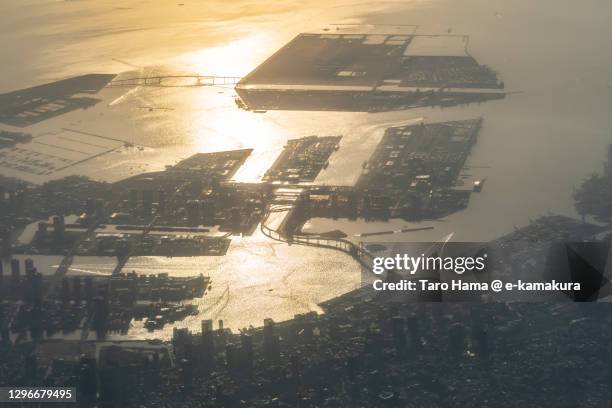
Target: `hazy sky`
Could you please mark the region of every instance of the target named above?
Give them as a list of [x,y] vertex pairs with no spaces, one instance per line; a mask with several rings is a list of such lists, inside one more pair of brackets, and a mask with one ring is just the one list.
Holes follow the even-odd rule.
[[[3,76],[0,80],[0,91],[23,86],[35,77],[50,79],[83,72],[100,71],[122,71],[131,68],[114,60],[119,60],[139,66],[150,65],[161,65],[181,54],[228,43],[243,38],[257,36],[260,44],[265,43],[265,49],[248,51],[264,57],[272,47],[276,47],[300,30],[308,29],[373,12],[381,12],[394,3],[380,2],[376,4],[336,1],[315,0],[306,2],[297,0],[272,1],[268,0],[194,1],[185,0],[183,6],[179,6],[179,1],[153,0],[88,0],[74,1],[26,0],[14,1],[0,0],[0,51],[10,64],[2,68]],[[349,21],[361,21],[357,18]]]
[[[196,70],[211,74],[242,75],[298,32],[337,22],[364,22],[421,25],[421,32],[444,32],[451,26],[457,33],[472,34],[472,51],[476,52],[493,42],[507,50],[508,63],[524,63],[519,58],[550,57],[549,66],[535,63],[532,68],[563,70],[570,59],[584,61],[597,72],[584,73],[589,78],[600,76],[609,78],[611,39],[612,3],[608,0],[589,0],[578,3],[567,0],[407,0],[400,1],[296,0],[184,0],[182,5],[180,0],[22,0],[16,1],[0,0],[0,51],[4,64],[0,81],[0,92],[54,79],[87,72],[122,72],[134,66],[164,65],[174,62],[184,54],[209,48],[223,46],[238,40],[246,41],[228,52],[210,54],[206,66],[189,66],[189,59],[183,60],[186,70]],[[216,72],[221,58],[223,72]]]

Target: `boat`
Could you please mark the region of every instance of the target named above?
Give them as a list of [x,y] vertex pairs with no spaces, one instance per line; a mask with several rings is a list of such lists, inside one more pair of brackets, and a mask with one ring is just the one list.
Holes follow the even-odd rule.
[[484,183],[486,179],[480,179],[482,180],[478,180],[474,181],[473,187],[473,191],[476,192],[481,192],[484,185]]

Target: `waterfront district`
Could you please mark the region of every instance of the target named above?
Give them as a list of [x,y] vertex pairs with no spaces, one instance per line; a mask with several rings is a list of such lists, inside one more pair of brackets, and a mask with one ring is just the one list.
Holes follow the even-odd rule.
[[[466,207],[471,193],[483,191],[484,180],[466,184],[461,174],[472,146],[476,143],[483,118],[460,121],[389,127],[373,155],[365,162],[355,187],[317,185],[314,181],[340,146],[341,136],[314,136],[289,141],[261,183],[237,183],[231,179],[252,151],[248,149],[195,155],[163,171],[139,175],[111,184],[74,176],[37,185],[6,177],[0,178],[1,250],[9,270],[0,269],[0,386],[76,386],[79,406],[214,407],[384,407],[595,406],[610,400],[610,314],[607,305],[501,303],[473,306],[457,303],[391,301],[360,289],[322,304],[325,314],[306,313],[284,323],[266,319],[261,327],[232,332],[221,321],[202,320],[200,333],[174,328],[172,341],[109,341],[108,334],[129,332],[131,322],[141,319],[152,332],[196,312],[189,300],[205,296],[211,281],[204,275],[176,278],[169,274],[141,275],[122,270],[132,255],[223,256],[234,238],[261,230],[267,237],[294,245],[312,245],[346,252],[366,267],[370,251],[348,240],[342,230],[310,235],[300,229],[312,217],[421,220],[439,218]],[[492,71],[465,53],[465,37],[328,33],[300,35],[237,85],[238,106],[250,110],[289,109],[381,110],[430,105],[449,105],[503,97],[503,85]],[[74,94],[93,93],[112,82],[114,77],[94,75],[2,96],[0,122],[22,127],[97,102],[93,97],[72,99]],[[512,249],[495,267],[502,273],[529,274],[528,260],[541,258],[549,241],[610,241],[609,228],[551,215],[496,240],[495,245]],[[51,172],[72,164],[26,152],[22,164],[9,158],[31,138],[24,132],[2,133],[3,165],[29,172]],[[580,213],[610,225],[609,201],[590,199],[612,189],[609,164],[603,174],[589,180],[575,195]],[[73,259],[77,255],[113,256],[119,261],[110,276],[82,277],[67,274]],[[41,275],[31,257],[42,254],[62,256],[62,262],[53,275]],[[443,37],[453,45],[444,57],[423,51]],[[16,240],[23,230],[35,224],[35,232],[28,243]]]

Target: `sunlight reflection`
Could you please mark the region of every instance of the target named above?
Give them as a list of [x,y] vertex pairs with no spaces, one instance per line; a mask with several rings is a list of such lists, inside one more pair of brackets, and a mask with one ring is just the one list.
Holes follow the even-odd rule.
[[194,121],[195,151],[206,152],[235,149],[254,148],[253,152],[249,158],[234,177],[237,181],[246,182],[254,182],[259,181],[265,172],[271,165],[282,149],[289,135],[285,129],[266,118],[266,115],[243,111],[230,107],[226,107],[213,113],[209,111],[199,111]]
[[[254,148],[253,153],[235,176],[236,180],[243,182],[258,182],[280,152],[288,137],[287,131],[270,120],[267,115],[237,110],[234,102],[225,99],[223,104],[216,103],[210,105],[211,99],[218,99],[209,92],[201,92],[193,103],[199,107],[209,106],[210,108],[197,111],[192,126],[194,136],[194,150],[201,152],[207,152],[233,149]],[[271,40],[269,35],[257,34],[216,47],[204,49],[181,56],[180,60],[184,69],[207,75],[234,76],[243,76],[256,67],[271,51],[270,47],[276,42]]]
[[204,75],[231,76],[236,76],[240,77],[245,75],[257,66],[271,51],[270,46],[276,42],[270,40],[269,35],[259,34],[230,42],[224,45],[200,50],[182,55],[179,59],[185,69]]

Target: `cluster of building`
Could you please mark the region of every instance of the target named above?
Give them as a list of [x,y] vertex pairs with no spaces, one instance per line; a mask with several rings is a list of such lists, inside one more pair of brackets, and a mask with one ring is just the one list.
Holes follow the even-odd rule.
[[357,182],[357,187],[369,189],[382,189],[408,191],[425,191],[453,187],[467,159],[472,147],[476,142],[479,131],[482,124],[482,119],[426,124],[422,122],[418,125],[391,127],[387,129],[383,138],[368,161],[364,163],[362,174]]
[[90,330],[102,337],[109,332],[127,333],[133,319],[143,317],[155,322],[146,326],[151,329],[162,328],[166,322],[179,320],[197,312],[197,307],[182,302],[203,297],[210,283],[209,278],[202,275],[190,277],[171,277],[166,274],[150,275],[124,274],[120,273],[102,277],[80,276],[63,277],[57,285],[58,276],[43,276],[36,268],[31,258],[24,261],[25,274],[21,274],[21,262],[12,258],[10,275],[6,276],[0,263],[0,330],[5,339],[15,338],[16,343],[32,340],[50,339],[57,333],[71,333],[79,330],[86,339]]
[[24,259],[24,274],[21,273],[21,262],[17,259],[12,259],[10,263],[10,276],[5,276],[0,266],[0,298],[2,309],[0,316],[0,328],[6,341],[15,336],[17,342],[32,340],[39,340],[46,337],[50,337],[59,332],[69,333],[81,327],[82,320],[87,318],[93,304],[94,292],[91,278],[86,278],[83,288],[80,277],[75,277],[73,288],[69,287],[67,278],[62,282],[62,287],[57,296],[49,296],[48,292],[52,287],[52,281],[48,276],[44,276],[37,270],[32,259]]
[[298,139],[289,140],[280,155],[272,166],[264,176],[264,181],[277,181],[293,183],[308,182],[313,182],[321,170],[327,168],[329,158],[333,152],[339,149],[339,143],[342,136],[335,136],[323,137],[311,136]]
[[39,186],[13,179],[0,176],[0,229],[13,232],[39,220],[47,220],[52,217],[73,214],[82,214],[87,208],[90,214],[105,209],[108,198],[113,196],[111,184],[94,181],[85,177],[71,176],[51,181]]
[[230,239],[223,237],[214,237],[202,235],[180,234],[171,234],[149,233],[143,236],[140,231],[122,231],[106,232],[102,229],[92,237],[82,241],[75,252],[79,255],[92,256],[124,256],[128,254],[132,256],[189,256],[224,255],[229,247]]
[[252,232],[263,212],[263,186],[234,184],[228,182],[250,154],[252,149],[244,149],[195,155],[162,172],[145,174],[118,183],[120,200],[117,210],[111,217],[111,222],[118,224],[129,224],[134,225],[150,223],[155,216],[155,226],[182,227],[220,226],[221,230],[239,234]]
[[[594,403],[602,403],[610,399],[608,383],[612,372],[605,356],[609,354],[610,310],[603,305],[498,304],[478,305],[385,302],[381,299],[358,299],[350,296],[329,302],[324,315],[310,313],[279,324],[267,319],[262,327],[235,334],[224,328],[222,320],[215,329],[211,320],[203,321],[201,333],[191,333],[184,329],[175,329],[171,344],[152,342],[99,344],[95,352],[89,343],[82,344],[79,352],[50,354],[48,350],[59,345],[41,343],[37,351],[3,341],[0,351],[6,369],[0,372],[0,385],[46,384],[57,386],[77,386],[81,406],[117,406],[186,407],[206,405],[212,407],[237,407],[247,404],[254,407],[329,407],[352,406],[376,407],[451,406],[574,406],[587,398]],[[566,358],[577,351],[581,358]],[[581,384],[579,392],[570,384]]]

